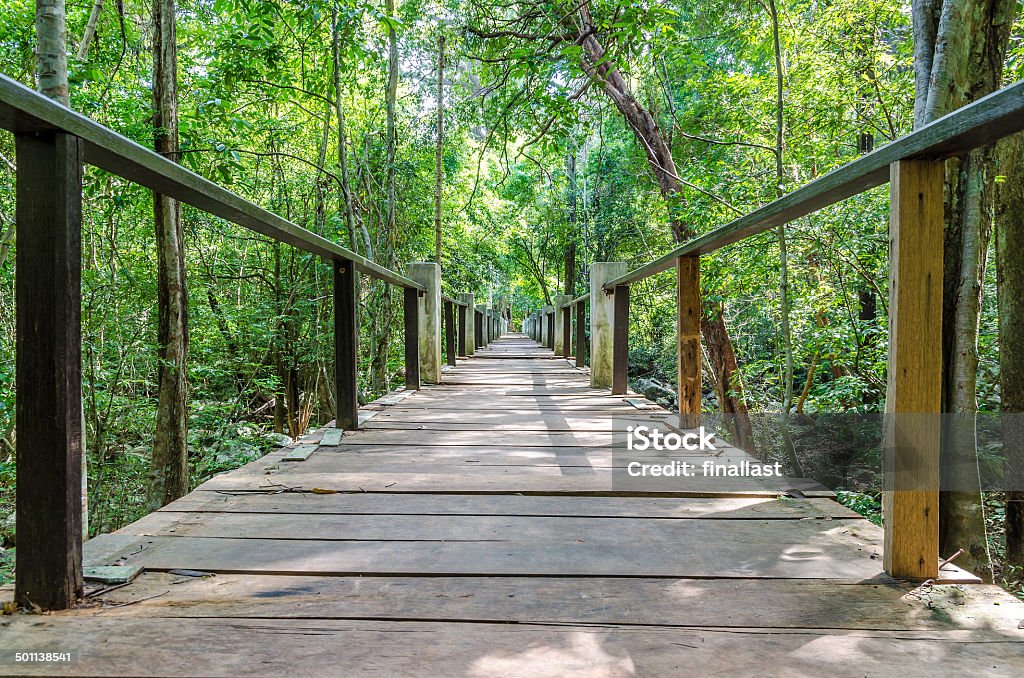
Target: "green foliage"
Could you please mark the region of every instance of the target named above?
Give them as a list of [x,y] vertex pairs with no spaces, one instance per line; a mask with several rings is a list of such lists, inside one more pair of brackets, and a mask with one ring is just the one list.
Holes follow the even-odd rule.
[[855,511],[868,519],[875,524],[880,526],[882,523],[881,502],[881,498],[880,494],[868,494],[857,492],[840,490],[836,492],[836,498],[839,503]]

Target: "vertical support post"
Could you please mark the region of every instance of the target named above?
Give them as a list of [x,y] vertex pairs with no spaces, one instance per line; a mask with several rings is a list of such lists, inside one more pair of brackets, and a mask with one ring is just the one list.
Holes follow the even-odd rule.
[[612,384],[612,364],[614,340],[612,328],[614,323],[614,296],[605,293],[603,287],[605,283],[627,273],[627,264],[623,262],[596,262],[591,265],[590,276],[590,367],[590,384],[592,388],[610,388]]
[[554,335],[553,350],[556,356],[568,357],[569,332],[566,329],[566,321],[568,318],[568,309],[562,306],[572,299],[570,296],[565,294],[559,294],[554,297]]
[[343,430],[356,430],[358,426],[357,346],[358,338],[358,309],[355,265],[350,261],[334,261],[334,319],[335,341],[336,427]]
[[702,358],[700,342],[700,319],[701,307],[700,282],[700,256],[682,256],[676,260],[677,278],[677,373],[679,400],[679,426],[684,429],[699,428],[701,419],[702,389]]
[[483,346],[487,346],[489,342],[489,337],[487,327],[487,308],[485,304],[483,304],[478,307],[478,312],[480,316],[480,320],[481,342]]
[[404,288],[403,293],[404,326],[405,384],[406,390],[417,390],[421,387],[420,376],[419,335],[419,308],[420,304],[418,291],[414,288]]
[[16,191],[16,355],[17,499],[17,547],[15,599],[22,606],[34,604],[48,610],[71,608],[83,591],[82,566],[82,514],[81,287],[82,151],[78,138],[63,133],[45,132],[16,135],[17,172]]
[[460,354],[470,356],[475,355],[476,343],[474,293],[462,293],[457,297],[468,305],[463,310],[465,317],[465,325],[464,352]]
[[585,366],[587,362],[586,339],[586,334],[585,330],[586,322],[586,309],[585,302],[581,301],[576,304],[576,333],[575,340],[576,344],[575,351],[576,367],[580,368]]
[[567,359],[572,353],[571,331],[572,325],[572,306],[566,306],[561,309],[562,317],[562,334],[563,340],[562,353],[562,357]]
[[620,285],[615,287],[613,295],[614,310],[613,331],[613,361],[611,394],[620,395],[627,393],[628,361],[629,301],[629,285]]
[[457,328],[456,332],[457,342],[457,356],[465,357],[468,355],[467,338],[467,320],[468,310],[465,306],[459,305],[456,310],[457,318]]
[[447,365],[454,366],[457,364],[456,357],[456,334],[454,304],[447,301],[444,304],[444,320],[445,336],[446,358]]
[[441,270],[438,264],[431,262],[414,262],[407,265],[407,274],[409,278],[424,286],[426,290],[419,308],[419,337],[420,381],[428,383],[441,383],[442,354],[441,299]]
[[883,564],[887,573],[898,578],[926,579],[938,576],[941,378],[941,335],[943,271],[943,202],[944,162],[906,159],[890,166],[890,295],[888,377],[885,412],[883,511],[884,523]]
[[482,348],[486,346],[483,333],[483,318],[479,308],[474,307],[473,311],[474,319],[474,330],[476,346],[478,348]]
[[541,311],[543,320],[542,323],[543,330],[541,340],[545,348],[553,348],[553,339],[552,306],[544,306]]

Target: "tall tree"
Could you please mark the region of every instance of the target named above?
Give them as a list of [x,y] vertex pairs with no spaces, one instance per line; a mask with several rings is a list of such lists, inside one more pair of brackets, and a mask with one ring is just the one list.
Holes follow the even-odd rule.
[[437,87],[437,133],[435,157],[436,173],[434,215],[435,243],[435,260],[437,264],[441,265],[442,241],[442,205],[444,172],[443,165],[444,119],[444,85],[445,37],[442,33],[438,38]]
[[[943,357],[942,411],[958,416],[945,418],[942,440],[942,491],[940,495],[940,552],[947,555],[960,548],[966,549],[958,564],[991,581],[991,566],[986,537],[977,452],[975,417],[977,410],[977,347],[982,287],[991,228],[993,150],[988,146],[947,162],[942,331]],[[1015,0],[913,0],[915,94],[915,127],[920,127],[995,90],[999,86],[1016,4]]]
[[1024,326],[1024,238],[1024,135],[1019,134],[998,143],[998,174],[1004,178],[997,186],[995,220],[999,323],[1000,405],[1002,414],[1003,452],[1005,459],[1004,486],[1006,490],[1005,527],[1005,566],[1024,567],[1024,334],[1019,329]]
[[[154,221],[157,249],[158,313],[158,400],[147,503],[151,509],[156,509],[186,494],[189,486],[187,436],[188,393],[187,376],[188,336],[188,304],[185,267],[184,239],[179,202],[155,192],[154,196]],[[177,82],[177,41],[175,0],[153,0],[153,58],[154,142],[157,153],[177,161],[179,148]]]
[[36,0],[37,75],[39,91],[46,96],[69,106],[65,4],[64,0]]

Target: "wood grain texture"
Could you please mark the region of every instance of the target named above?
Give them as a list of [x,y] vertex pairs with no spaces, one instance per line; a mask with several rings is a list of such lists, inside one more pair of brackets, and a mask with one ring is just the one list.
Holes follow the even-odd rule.
[[702,402],[702,355],[700,341],[700,321],[701,305],[700,282],[700,257],[687,256],[677,258],[677,331],[678,335],[677,358],[677,374],[679,397],[679,427],[685,429],[700,427]]
[[944,164],[939,161],[913,160],[892,164],[890,220],[890,279],[889,348],[883,469],[884,473],[883,507],[886,535],[885,568],[892,576],[925,579],[937,576],[938,546],[938,497],[940,456],[941,342],[943,260],[943,196]]
[[[565,362],[519,334],[498,338],[445,374],[464,382],[390,394],[360,411],[395,421],[326,443],[332,428],[312,432],[299,442],[320,447],[306,462],[285,462],[283,449],[223,475],[151,516],[87,543],[87,563],[142,565],[149,570],[129,586],[93,595],[91,605],[57,615],[0,619],[0,647],[20,647],[30,642],[80,651],[68,674],[247,675],[275,674],[539,676],[689,675],[694,669],[726,675],[933,675],[954,671],[1016,676],[1024,605],[996,588],[935,586],[917,590],[884,574],[881,566],[882,530],[835,502],[813,481],[784,479],[729,492],[703,478],[674,493],[617,488],[610,474],[623,464],[604,443],[613,429],[604,421],[670,423],[676,415],[659,407],[639,411],[626,399],[588,388],[583,370],[567,385],[547,386],[547,376],[565,371]],[[726,445],[721,460],[746,459],[746,453]],[[214,576],[187,577],[169,572],[180,569],[206,571]],[[787,488],[804,488],[808,497],[779,496]],[[963,572],[943,570],[943,578],[962,578]]]
[[81,558],[82,510],[81,296],[82,164],[80,142],[71,135],[47,132],[19,134],[16,138],[17,165],[16,210],[16,346],[17,508],[17,531],[16,594],[19,604],[53,609],[71,607],[82,590]]

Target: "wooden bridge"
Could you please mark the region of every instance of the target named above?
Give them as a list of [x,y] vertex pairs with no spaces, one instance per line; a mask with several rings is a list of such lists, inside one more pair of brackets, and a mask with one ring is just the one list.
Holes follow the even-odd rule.
[[[140,565],[146,571],[126,587],[87,587],[87,605],[63,613],[6,618],[0,627],[0,646],[6,649],[71,650],[78,656],[72,666],[18,667],[18,674],[133,675],[633,676],[642,675],[932,676],[958,674],[1024,675],[1023,604],[993,585],[919,587],[889,578],[882,570],[882,531],[807,481],[748,479],[746,487],[719,491],[713,480],[699,479],[670,491],[628,492],[616,489],[611,422],[670,427],[675,415],[630,393],[625,398],[590,388],[587,373],[523,335],[506,335],[444,373],[442,384],[392,394],[360,410],[360,431],[322,430],[242,468],[214,478],[187,496],[115,533],[98,537],[85,545],[85,566]],[[716,453],[688,452],[682,457],[696,463],[706,454],[734,462],[751,457],[720,442]],[[970,577],[949,565],[940,575],[952,582]]]
[[[940,411],[943,164],[945,159],[1024,129],[1024,82],[1002,89],[630,271],[624,262],[591,262],[588,295],[562,298],[523,320],[524,334],[508,334],[510,317],[465,294],[445,298],[437,264],[408,264],[401,275],[290,222],[0,75],[0,127],[15,133],[17,154],[17,567],[14,600],[29,612],[0,620],[0,674],[165,675],[455,675],[480,676],[757,675],[1024,675],[1024,604],[940,560],[938,552],[939,428],[929,424]],[[336,426],[203,485],[188,496],[115,533],[81,542],[81,168],[88,163],[325,260],[333,270]],[[891,195],[888,389],[883,530],[832,501],[830,491],[803,479],[749,477],[725,484],[701,475],[657,483],[629,483],[617,433],[632,423],[686,431],[701,424],[700,256],[795,220],[888,180]],[[679,412],[667,412],[627,392],[629,285],[674,267],[677,279]],[[403,289],[406,388],[359,409],[356,375],[359,322],[357,272]],[[649,453],[650,462],[754,462],[745,452],[719,443],[715,452]],[[126,585],[83,586],[83,566],[146,570]],[[73,652],[70,664],[17,664],[16,652]]]

